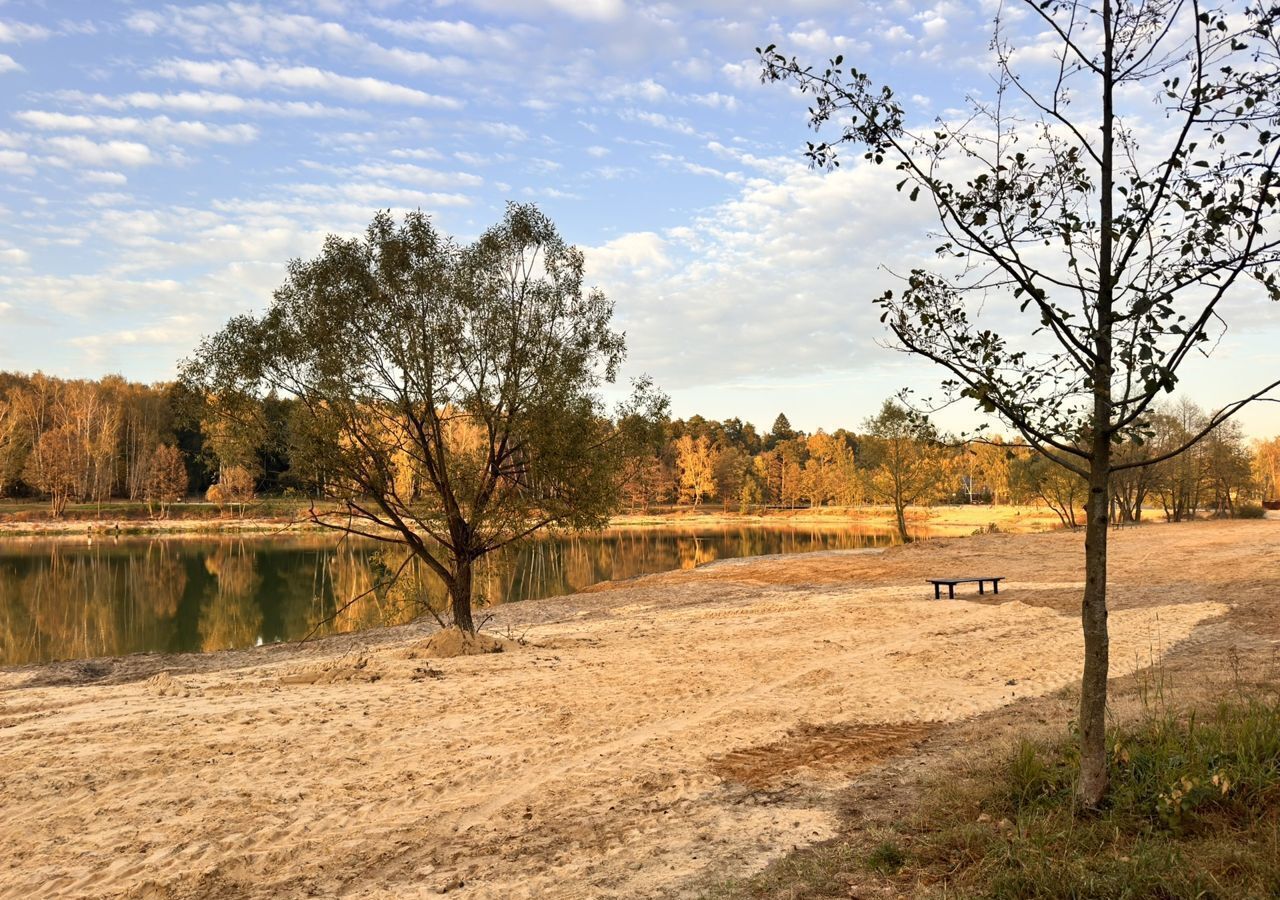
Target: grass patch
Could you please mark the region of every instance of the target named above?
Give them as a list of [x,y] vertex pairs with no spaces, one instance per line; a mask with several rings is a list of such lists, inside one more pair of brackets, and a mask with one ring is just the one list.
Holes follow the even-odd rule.
[[896,833],[867,850],[839,844],[838,869],[825,868],[825,889],[822,856],[809,854],[803,865],[805,880],[787,885],[780,865],[716,897],[849,897],[848,872],[859,859],[872,892],[938,897],[1149,900],[1280,897],[1280,701],[1256,698],[1230,700],[1203,712],[1150,711],[1134,725],[1113,729],[1109,737],[1111,787],[1105,809],[1084,813],[1075,807],[1078,755],[1070,736],[1051,744],[1022,743],[1001,758],[927,790],[929,804],[895,826]]
[[895,874],[906,864],[906,856],[894,841],[883,841],[875,847],[867,857],[865,864],[868,869],[888,874]]

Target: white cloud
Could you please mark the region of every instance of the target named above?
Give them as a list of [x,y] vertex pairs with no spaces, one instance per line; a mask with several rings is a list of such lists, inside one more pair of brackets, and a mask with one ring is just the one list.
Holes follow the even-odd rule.
[[694,103],[715,108],[720,108],[731,112],[737,110],[740,102],[732,95],[715,92],[689,95],[689,99]]
[[14,22],[8,22],[0,21],[0,43],[20,43],[33,40],[41,40],[50,36],[51,31],[43,26]]
[[310,90],[327,93],[357,101],[453,109],[462,106],[458,100],[370,77],[352,77],[311,66],[285,66],[274,63],[263,65],[244,59],[225,61],[200,61],[184,59],[170,59],[160,63],[152,69],[153,74],[177,80],[185,80],[212,87],[297,91]]
[[511,52],[517,48],[516,35],[522,32],[530,32],[528,28],[502,29],[478,26],[467,21],[415,20],[399,20],[375,17],[370,20],[373,25],[399,37],[447,47],[451,50],[490,54]]
[[4,54],[0,54],[0,74],[16,71],[22,71],[24,68],[11,57]]
[[735,88],[742,90],[760,87],[760,66],[753,62],[743,62],[741,63],[725,63],[720,70],[724,78]]
[[[878,167],[853,163],[828,175],[796,165],[777,177],[750,180],[733,198],[661,238],[649,232],[624,235],[588,252],[589,271],[609,296],[619,298],[620,324],[627,329],[631,355],[666,388],[676,391],[698,385],[730,384],[746,377],[773,379],[874,367],[885,362],[872,343],[882,333],[871,298],[893,280],[878,268],[887,259],[908,268],[913,260],[927,261],[932,257],[924,211],[902,201]],[[903,239],[903,235],[920,235],[922,240]],[[733,347],[728,356],[717,348]]]
[[640,122],[660,129],[674,132],[688,136],[696,135],[697,131],[687,120],[654,112],[631,109],[625,109],[618,112],[619,117],[625,121]]
[[33,158],[26,151],[11,149],[0,149],[0,170],[18,174],[30,174],[35,171]]
[[263,50],[275,56],[323,47],[327,57],[338,53],[357,57],[369,64],[415,73],[425,72],[462,75],[467,71],[467,62],[457,57],[438,57],[424,52],[397,47],[386,47],[339,23],[256,4],[235,2],[224,4],[203,4],[186,7],[170,5],[162,11],[138,11],[125,20],[131,28],[149,36],[162,33],[176,37],[201,53],[238,57],[252,55]]
[[15,113],[14,118],[30,127],[45,131],[70,131],[116,135],[134,135],[158,142],[203,143],[244,143],[255,140],[259,129],[247,124],[213,125],[198,121],[176,121],[163,116],[144,119],[89,115],[75,115],[39,110],[28,110]]
[[128,182],[127,176],[120,172],[105,170],[84,170],[77,174],[82,181],[109,186],[121,186]]
[[29,254],[25,251],[19,248],[2,248],[0,251],[0,263],[13,266],[26,264],[29,260]]
[[521,127],[512,123],[492,122],[485,122],[469,126],[471,130],[477,131],[508,142],[526,142],[529,138],[528,133]]
[[114,110],[137,109],[170,111],[205,115],[222,114],[248,114],[284,117],[329,118],[357,116],[363,113],[310,101],[276,101],[245,97],[233,94],[207,91],[192,91],[167,93],[137,92],[116,96],[86,93],[78,91],[61,91],[52,95],[55,99],[82,106],[94,106]]
[[626,83],[615,88],[609,93],[610,99],[623,99],[653,103],[660,102],[669,98],[670,94],[666,87],[649,78],[638,82]]
[[439,151],[432,148],[399,148],[389,151],[389,155],[395,158],[412,159],[424,161],[434,161],[444,159],[444,154]]
[[134,142],[114,140],[99,142],[77,135],[78,136],[56,137],[47,140],[46,145],[64,160],[87,166],[100,167],[119,165],[130,167],[150,164],[156,161],[151,149],[146,145]]
[[585,152],[589,155],[596,158],[601,158],[609,154],[610,150],[606,147],[598,145],[594,145],[587,147]]
[[116,192],[100,192],[91,194],[86,197],[86,202],[93,206],[100,207],[108,207],[124,205],[133,201],[132,195]]

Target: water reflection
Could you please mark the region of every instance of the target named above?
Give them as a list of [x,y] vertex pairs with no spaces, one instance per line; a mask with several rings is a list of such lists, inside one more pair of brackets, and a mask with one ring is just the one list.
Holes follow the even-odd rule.
[[[0,665],[150,651],[182,652],[252,646],[262,642],[299,639],[312,632],[348,631],[406,622],[430,609],[445,609],[446,592],[424,565],[383,544],[315,538],[131,539],[86,544],[67,541],[11,542],[0,545]],[[722,558],[879,546],[892,542],[888,533],[849,528],[741,527],[699,530],[623,529],[582,536],[535,540],[490,557],[476,572],[477,601],[492,604],[573,593],[597,582],[701,565]]]

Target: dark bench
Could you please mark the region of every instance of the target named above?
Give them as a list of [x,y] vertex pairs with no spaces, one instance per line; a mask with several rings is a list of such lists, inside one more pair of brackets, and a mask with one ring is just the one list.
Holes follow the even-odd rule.
[[978,582],[980,594],[985,594],[985,583],[989,582],[993,584],[994,594],[999,594],[999,583],[1004,577],[974,577],[925,579],[934,585],[935,599],[941,599],[941,586],[945,584],[948,588],[948,599],[955,599],[955,586],[961,583]]

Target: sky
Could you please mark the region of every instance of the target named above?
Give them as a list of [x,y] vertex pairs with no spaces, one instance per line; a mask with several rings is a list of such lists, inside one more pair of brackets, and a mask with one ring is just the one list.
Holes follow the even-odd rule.
[[[178,361],[234,314],[264,310],[290,258],[315,256],[326,233],[358,234],[378,209],[423,209],[446,232],[466,241],[500,218],[507,201],[536,202],[587,255],[588,279],[609,295],[629,347],[625,376],[648,374],[671,396],[675,416],[743,417],[766,429],[780,411],[800,430],[855,426],[903,386],[928,395],[943,375],[932,364],[891,350],[871,299],[933,248],[928,210],[895,194],[893,173],[850,156],[834,173],[811,170],[804,160],[806,102],[786,85],[761,85],[754,47],[772,43],[815,64],[838,52],[894,87],[915,121],[925,122],[990,89],[988,41],[997,0],[771,2],[598,0],[280,0],[266,4],[0,1],[0,368],[82,378],[117,373],[143,382],[173,378]],[[1187,395],[1212,409],[1276,368],[1280,310],[1245,296],[1214,356],[1186,368]],[[1242,417],[1256,437],[1280,433],[1280,404],[1261,404]],[[956,428],[972,419],[966,410],[951,410]]]

